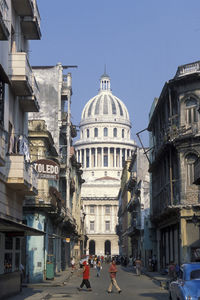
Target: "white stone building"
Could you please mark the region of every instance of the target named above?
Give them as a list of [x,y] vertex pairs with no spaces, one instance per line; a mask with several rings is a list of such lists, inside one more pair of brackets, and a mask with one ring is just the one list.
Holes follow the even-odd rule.
[[125,105],[120,99],[113,95],[110,86],[110,79],[108,75],[104,74],[100,80],[100,89],[98,94],[87,102],[83,110],[80,125],[80,139],[74,145],[76,150],[77,160],[82,163],[84,183],[81,192],[84,208],[86,215],[85,222],[88,239],[87,248],[87,254],[105,255],[114,255],[119,253],[118,238],[116,231],[118,208],[118,195],[120,187],[120,180],[123,163],[135,148],[136,144],[130,137],[131,124],[129,118],[129,114]]

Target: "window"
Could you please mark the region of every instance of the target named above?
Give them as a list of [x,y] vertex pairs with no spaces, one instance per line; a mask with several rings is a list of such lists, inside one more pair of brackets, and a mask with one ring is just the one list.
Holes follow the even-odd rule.
[[104,128],[104,136],[108,136],[108,128]]
[[90,208],[90,214],[94,214],[94,205],[91,205]]
[[17,271],[19,270],[20,260],[20,238],[6,237],[5,238],[5,242],[4,261],[4,272],[7,273]]
[[106,231],[110,231],[110,221],[106,221],[105,224],[105,229]]
[[98,137],[98,128],[94,128],[94,137]]
[[197,119],[197,100],[191,97],[192,98],[190,98],[185,101],[186,109],[186,123],[189,124],[199,121]]
[[194,181],[194,162],[196,161],[197,157],[195,154],[188,154],[186,157],[186,165],[187,171],[186,169],[187,173],[187,185],[192,185]]
[[87,138],[89,138],[89,129],[87,129]]
[[94,231],[94,221],[90,221],[90,231]]
[[124,138],[124,129],[122,129],[122,138]]
[[113,136],[116,137],[117,137],[117,128],[114,128],[113,131]]
[[110,214],[110,206],[106,205],[108,206],[105,206],[105,212],[106,214]]

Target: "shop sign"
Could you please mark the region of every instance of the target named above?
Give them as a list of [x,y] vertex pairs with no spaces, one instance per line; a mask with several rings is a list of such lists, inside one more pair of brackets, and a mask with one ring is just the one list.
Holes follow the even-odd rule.
[[38,173],[38,178],[41,179],[49,179],[58,180],[59,176],[59,165],[55,162],[51,160],[44,159],[40,159],[42,160],[34,161],[33,164],[35,169]]

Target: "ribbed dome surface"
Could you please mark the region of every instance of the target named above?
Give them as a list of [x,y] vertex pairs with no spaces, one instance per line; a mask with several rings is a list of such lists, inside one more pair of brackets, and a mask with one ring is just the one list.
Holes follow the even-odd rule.
[[101,78],[100,83],[100,89],[98,95],[97,95],[88,101],[83,110],[81,120],[83,122],[88,119],[98,118],[98,117],[112,120],[116,118],[117,120],[122,119],[128,121],[129,121],[129,115],[126,107],[124,104],[120,99],[113,95],[110,89],[110,79],[108,75],[104,74]]

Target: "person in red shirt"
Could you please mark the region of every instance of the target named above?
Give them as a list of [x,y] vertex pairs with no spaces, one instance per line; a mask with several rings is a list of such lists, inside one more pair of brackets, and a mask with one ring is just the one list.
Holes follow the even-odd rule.
[[112,291],[112,287],[115,286],[119,294],[120,292],[121,294],[121,290],[117,283],[116,278],[117,269],[116,264],[114,259],[113,258],[110,266],[109,271],[111,282],[108,288],[108,291],[106,292],[111,293]]
[[84,261],[83,264],[83,278],[82,282],[80,286],[81,287],[77,289],[80,291],[81,291],[84,285],[85,285],[88,291],[92,291],[89,279],[90,277],[90,267],[88,263],[89,262]]

